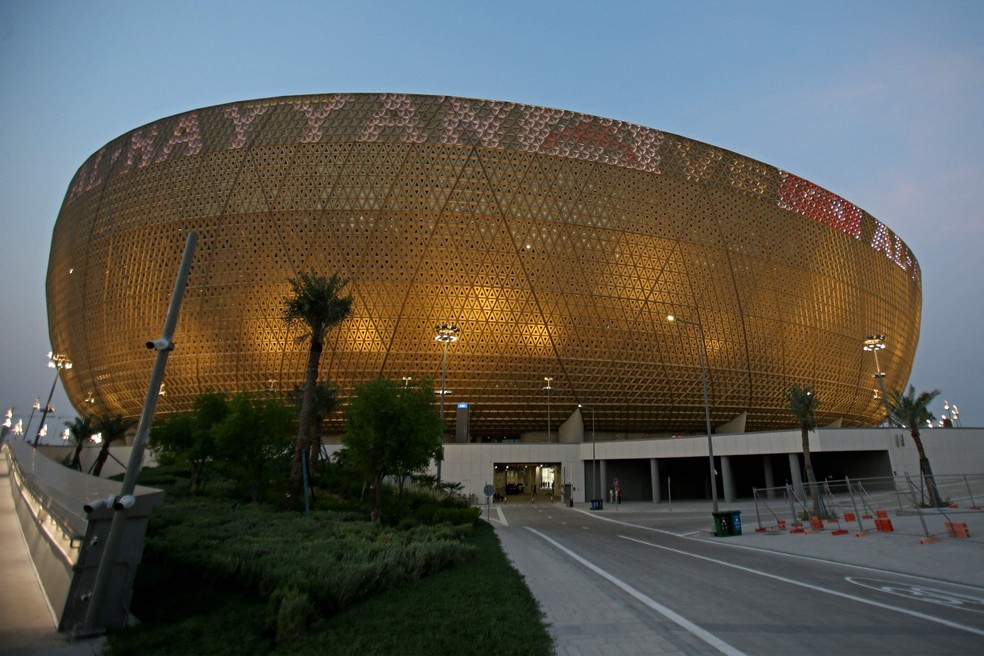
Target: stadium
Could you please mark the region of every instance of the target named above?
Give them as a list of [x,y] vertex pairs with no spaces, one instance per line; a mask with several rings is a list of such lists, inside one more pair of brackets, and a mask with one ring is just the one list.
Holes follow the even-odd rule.
[[[205,390],[286,394],[302,381],[308,345],[282,321],[282,301],[298,272],[339,273],[355,299],[351,316],[329,335],[321,372],[346,398],[356,386],[379,375],[411,385],[427,380],[448,393],[444,420],[459,442],[581,440],[559,429],[580,405],[591,410],[592,429],[614,440],[643,440],[705,431],[702,365],[705,353],[711,423],[715,431],[777,431],[795,426],[784,397],[791,383],[813,385],[821,401],[820,425],[877,426],[885,415],[873,374],[881,369],[886,390],[902,389],[909,377],[918,339],[921,303],[920,267],[907,246],[883,223],[852,203],[792,173],[717,147],[643,126],[569,111],[498,101],[400,94],[330,94],[251,100],[189,111],[136,128],[103,146],[82,165],[71,182],[54,229],[46,284],[52,349],[71,358],[75,367],[60,374],[69,397],[82,412],[139,416],[153,357],[143,344],[159,334],[188,230],[201,235],[157,413],[183,412]],[[862,344],[872,334],[886,335],[878,366]],[[435,326],[458,327],[456,343],[436,341]],[[340,414],[325,427],[330,435],[343,431]]]

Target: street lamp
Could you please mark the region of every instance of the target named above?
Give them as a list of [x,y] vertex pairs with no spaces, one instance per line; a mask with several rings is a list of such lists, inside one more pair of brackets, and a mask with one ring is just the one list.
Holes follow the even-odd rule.
[[12,431],[15,436],[19,437],[24,434],[24,428],[22,419],[18,419],[17,423],[14,426]]
[[41,408],[39,396],[36,396],[33,404],[32,405],[32,412],[29,419],[26,429],[24,431],[24,440],[27,440],[30,433],[30,428],[33,421],[33,417],[37,410]]
[[[441,343],[443,351],[442,362],[442,370],[441,389],[436,392],[440,395],[440,414],[442,422],[442,441],[443,443],[445,414],[444,411],[445,397],[452,392],[446,388],[447,366],[447,352],[449,344],[458,341],[460,329],[455,323],[442,323],[435,326],[436,333],[435,340]],[[441,458],[438,454],[437,465],[437,480],[441,481]],[[405,381],[407,385],[409,380]]]
[[886,414],[886,423],[890,426],[892,425],[891,414],[889,407],[889,402],[886,394],[884,382],[885,373],[880,369],[877,352],[886,348],[885,337],[883,334],[874,334],[867,337],[864,341],[863,350],[872,352],[874,356],[876,365],[876,372],[872,375],[878,382],[881,395]]
[[441,342],[443,351],[442,362],[442,370],[441,389],[436,391],[441,397],[440,407],[442,420],[444,420],[444,397],[452,392],[446,388],[447,366],[447,352],[449,344],[458,341],[460,329],[455,323],[448,324],[439,324],[434,327],[436,332],[435,341]]
[[946,420],[950,420],[950,427],[958,427],[959,417],[959,410],[956,404],[951,404],[948,400],[944,400],[944,411],[940,418],[940,425],[941,427],[946,425]]
[[592,458],[593,466],[592,489],[591,500],[598,499],[597,490],[600,485],[598,481],[598,474],[596,454],[595,412],[594,408],[586,408],[579,404],[577,408],[590,410],[592,415]]
[[[48,357],[49,359],[48,366],[55,369],[56,371],[47,402],[40,421],[44,429],[46,429],[45,420],[49,412],[52,410],[50,405],[53,394],[59,378],[59,371],[63,369],[71,369],[73,365],[70,359],[63,354],[57,354],[49,351]],[[34,445],[36,448],[41,437],[43,437],[41,428],[40,428],[35,438]]]
[[718,512],[718,500],[711,428],[709,408],[708,381],[706,362],[706,349],[702,326],[699,322],[684,320],[671,314],[666,316],[669,322],[678,322],[685,325],[693,326],[698,331],[700,360],[703,385],[703,390],[708,451],[709,465],[710,474],[713,512]]
[[547,395],[548,412],[547,423],[547,443],[550,443],[551,427],[551,394],[554,388],[551,385],[554,377],[544,377],[545,385],[542,389]]

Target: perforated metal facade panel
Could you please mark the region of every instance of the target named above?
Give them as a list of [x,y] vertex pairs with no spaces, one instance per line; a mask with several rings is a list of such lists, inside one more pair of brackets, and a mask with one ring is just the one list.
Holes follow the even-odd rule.
[[138,416],[153,359],[142,343],[159,335],[187,230],[198,230],[201,239],[165,379],[167,394],[157,412],[185,411],[202,390],[289,390],[302,380],[307,345],[280,320],[288,278],[308,269],[348,277],[355,300],[352,316],[331,334],[322,372],[346,393],[374,376],[441,380],[441,347],[434,339],[435,323],[457,322],[462,339],[449,347],[447,420],[452,426],[456,401],[470,402],[472,436],[510,436],[546,428],[547,405],[542,378],[553,376],[553,429],[580,403],[595,409],[599,431],[652,434],[703,429],[703,409],[698,336],[693,328],[664,321],[668,312],[703,325],[709,365],[712,421],[718,425],[747,410],[749,431],[791,426],[782,396],[790,383],[813,383],[822,402],[820,422],[875,425],[883,410],[872,394],[874,362],[861,343],[870,332],[886,333],[888,348],[879,355],[889,389],[901,388],[908,379],[918,337],[921,301],[919,264],[895,233],[860,208],[792,174],[719,148],[637,125],[570,112],[504,102],[395,94],[345,94],[275,98],[200,109],[146,125],[112,141],[88,159],[73,179],[54,230],[47,285],[52,348],[71,357],[75,365],[63,378],[75,407],[110,412]]

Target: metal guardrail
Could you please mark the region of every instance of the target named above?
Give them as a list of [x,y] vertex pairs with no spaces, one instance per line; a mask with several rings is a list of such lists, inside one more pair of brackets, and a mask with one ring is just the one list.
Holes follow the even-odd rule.
[[[2,452],[10,472],[10,490],[19,522],[28,542],[29,551],[46,597],[57,618],[59,631],[73,631],[80,625],[85,616],[98,565],[114,513],[113,506],[120,488],[117,482],[90,476],[52,461],[25,442],[13,441],[3,444]],[[99,612],[106,628],[122,628],[130,620],[128,609],[136,567],[142,555],[146,527],[152,510],[163,501],[164,492],[152,488],[138,487],[134,494],[134,503],[127,514],[126,544],[114,566],[112,603]]]

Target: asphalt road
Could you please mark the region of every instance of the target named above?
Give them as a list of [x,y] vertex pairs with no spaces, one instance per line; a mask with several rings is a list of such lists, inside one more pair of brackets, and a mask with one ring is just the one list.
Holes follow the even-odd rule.
[[560,653],[779,654],[984,654],[984,588],[928,575],[918,576],[815,558],[805,558],[740,546],[737,541],[699,536],[698,530],[708,526],[707,512],[662,514],[622,512],[589,513],[560,506],[519,504],[492,508],[491,515],[504,546],[542,604]]

